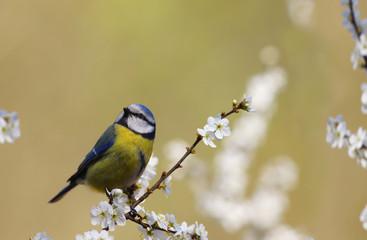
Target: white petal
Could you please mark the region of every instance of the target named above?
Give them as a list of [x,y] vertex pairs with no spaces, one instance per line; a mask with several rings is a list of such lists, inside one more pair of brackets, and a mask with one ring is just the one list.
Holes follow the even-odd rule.
[[199,129],[199,127],[197,130],[199,134],[203,137],[207,134],[206,133],[203,129]]
[[223,139],[223,134],[221,130],[217,130],[216,132],[215,130],[215,137],[219,140]]
[[92,217],[95,216],[97,216],[102,212],[100,208],[95,206],[93,207],[92,208],[90,214]]
[[209,142],[209,146],[213,148],[216,148],[216,146],[213,141],[210,140]]
[[215,119],[215,123],[218,124],[221,120],[222,118],[220,114],[216,115]]
[[207,122],[210,126],[210,124],[215,124],[215,120],[211,115],[209,118],[208,116]]
[[116,224],[120,226],[124,226],[126,223],[126,219],[123,217],[118,218],[116,220]]
[[230,127],[226,126],[222,128],[223,135],[226,136],[230,136],[231,134]]
[[214,123],[210,124],[208,124],[204,126],[204,130],[206,131],[213,132],[217,129],[217,125]]
[[103,219],[99,217],[95,217],[91,219],[91,224],[93,225],[97,225],[101,224],[101,223]]
[[221,126],[227,126],[229,124],[229,120],[225,118],[221,120],[220,123]]

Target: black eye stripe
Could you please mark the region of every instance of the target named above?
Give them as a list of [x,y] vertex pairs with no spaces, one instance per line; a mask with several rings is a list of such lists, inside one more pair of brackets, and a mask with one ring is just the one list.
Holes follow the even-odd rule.
[[129,111],[130,115],[137,117],[146,121],[149,122],[146,117],[142,114],[140,113],[130,112]]

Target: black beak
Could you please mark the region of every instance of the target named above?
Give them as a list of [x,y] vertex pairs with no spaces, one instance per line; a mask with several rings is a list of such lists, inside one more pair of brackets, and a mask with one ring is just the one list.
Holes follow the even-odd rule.
[[127,108],[123,108],[124,114],[128,115],[130,112],[131,111]]

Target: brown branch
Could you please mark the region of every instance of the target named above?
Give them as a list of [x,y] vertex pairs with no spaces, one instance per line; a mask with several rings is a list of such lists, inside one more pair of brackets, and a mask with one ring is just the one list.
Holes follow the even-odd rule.
[[[134,185],[129,189],[129,193],[128,198],[132,201],[131,205],[131,211],[125,214],[125,218],[140,225],[145,229],[149,228],[153,230],[159,230],[164,232],[174,234],[178,232],[171,230],[166,230],[159,227],[157,223],[150,225],[142,220],[145,219],[135,212],[134,208],[138,205],[151,195],[156,189],[161,189],[161,183],[166,179],[176,170],[181,167],[184,160],[191,154],[195,153],[194,149],[203,137],[198,133],[196,139],[192,146],[186,149],[187,151],[175,165],[167,172],[163,171],[160,178],[150,189],[149,187],[142,197],[136,200],[133,193],[136,186]],[[240,109],[241,110],[247,111],[249,110],[246,105],[246,101],[245,99],[239,103],[233,102],[232,110],[227,113],[222,112],[220,117],[225,118],[234,113],[238,113]],[[112,205],[113,203],[113,196],[107,194],[109,199],[109,204]],[[192,239],[198,239],[198,237],[195,233],[191,235]],[[107,227],[103,229],[107,231],[110,229]]]
[[157,230],[165,232],[169,232],[173,234],[177,233],[175,232],[177,231],[167,230],[166,230],[154,225],[152,226],[148,224],[143,222],[142,219],[143,218],[136,219],[128,213],[125,214],[126,219],[132,221],[145,228],[145,229],[150,228],[153,230]]
[[[349,0],[348,6],[350,11],[350,21],[357,35],[358,40],[362,34],[362,30],[361,27],[357,25],[357,22],[354,9],[353,6],[353,0]],[[366,69],[367,69],[367,56],[363,56],[364,64],[361,66]]]
[[[139,198],[140,199],[134,200],[133,198],[133,202],[131,206],[131,207],[135,208],[135,207],[151,195],[154,191],[160,187],[161,183],[177,169],[182,167],[182,164],[185,159],[191,154],[195,153],[194,149],[198,143],[202,140],[202,136],[198,134],[196,139],[195,141],[190,148],[188,148],[186,152],[176,164],[167,172],[162,172],[160,179],[150,188],[148,188],[144,195]],[[245,100],[243,100],[237,105],[233,105],[232,110],[227,113],[223,112],[222,112],[220,117],[225,118],[234,113],[238,113],[240,109],[241,110],[246,110],[245,107]]]
[[132,207],[134,208],[143,201],[158,188],[159,188],[160,184],[177,169],[182,167],[181,163],[190,155],[196,146],[202,139],[202,137],[201,136],[197,136],[197,138],[195,142],[193,144],[186,152],[181,158],[168,172],[164,172],[162,173],[160,178],[151,188],[147,189],[147,193],[146,191],[145,194],[135,201],[133,202]]

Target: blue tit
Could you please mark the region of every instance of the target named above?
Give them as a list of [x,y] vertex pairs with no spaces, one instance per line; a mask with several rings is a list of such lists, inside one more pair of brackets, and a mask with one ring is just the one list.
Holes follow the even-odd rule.
[[48,202],[52,203],[58,201],[69,191],[79,184],[85,184],[98,191],[104,192],[106,189],[110,191],[116,188],[125,190],[136,182],[143,172],[148,163],[152,153],[153,143],[155,136],[156,126],[154,116],[148,108],[140,104],[132,104],[123,110],[114,123],[110,126],[107,129],[98,140],[94,147],[86,156],[83,161],[79,166],[75,174],[68,179],[69,185],[62,190],[53,198]]

